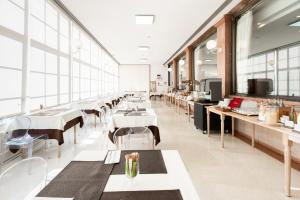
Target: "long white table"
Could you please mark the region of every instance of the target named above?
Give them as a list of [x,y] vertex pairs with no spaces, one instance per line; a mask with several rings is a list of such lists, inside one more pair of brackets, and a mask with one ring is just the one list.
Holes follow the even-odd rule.
[[[161,190],[175,190],[179,189],[184,200],[200,200],[197,193],[184,164],[177,150],[161,150],[164,162],[167,170],[167,174],[140,174],[133,180],[127,178],[124,174],[118,175],[110,175],[105,187],[104,192],[130,191],[138,191]],[[79,161],[88,161],[86,158],[88,154],[91,161],[100,161],[104,160],[107,151],[82,151],[73,159]],[[155,161],[152,162],[155,164]]]
[[110,175],[109,179],[103,192],[128,191],[134,191],[157,190],[168,190],[179,189],[184,200],[200,200],[197,193],[188,173],[180,156],[177,150],[161,150],[167,171],[167,174],[140,174],[132,181],[128,179],[125,175]]
[[109,130],[113,132],[116,129],[114,128],[133,127],[141,127],[153,125],[153,126],[157,126],[157,116],[154,111],[153,109],[146,109],[146,112],[143,112],[143,114],[139,116],[131,116],[125,115],[122,113],[117,113],[113,114],[111,124],[110,122]]

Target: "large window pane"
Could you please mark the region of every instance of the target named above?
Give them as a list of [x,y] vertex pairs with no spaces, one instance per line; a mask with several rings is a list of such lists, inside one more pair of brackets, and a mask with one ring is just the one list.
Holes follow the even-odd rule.
[[0,3],[0,25],[7,27],[7,28],[22,34],[24,33],[24,10],[15,5],[11,2],[7,0],[1,0]]
[[31,65],[30,67],[31,71],[44,72],[45,72],[45,52],[36,48],[32,47],[31,48]]
[[46,53],[46,73],[50,73],[57,74],[57,56],[51,53]]
[[58,20],[57,22],[58,16],[56,9],[54,9],[48,2],[46,5],[46,21],[47,25],[48,25],[54,29],[57,30],[58,24]]
[[300,66],[300,47],[299,30],[292,25],[296,20],[297,16],[300,12],[300,1],[262,0],[259,5],[254,7],[245,13],[238,17],[236,31],[236,73],[237,93],[248,93],[248,80],[253,78],[266,81],[265,87],[269,88],[265,95],[296,96],[300,96],[300,78],[299,74]]
[[30,72],[30,84],[29,95],[32,97],[40,97],[45,95],[45,75],[41,73],[36,73],[32,72],[31,74]]
[[31,6],[31,14],[43,21],[45,20],[45,0],[30,0]]
[[17,70],[0,68],[0,99],[7,98],[21,97],[22,81],[22,72]]
[[39,42],[44,43],[45,41],[45,26],[44,22],[42,22],[38,19],[34,17],[31,17],[31,27],[30,31],[32,38],[33,39]]
[[1,100],[0,103],[0,116],[4,116],[17,113],[21,112],[21,100],[19,99],[15,99],[17,100],[3,100],[5,101]]
[[48,75],[47,73],[46,78],[46,93],[47,97],[49,95],[53,95],[57,94],[57,76],[55,75]]
[[15,40],[0,35],[0,66],[3,66],[12,68],[16,68],[21,69],[22,67],[22,57],[23,59],[22,52],[22,43],[19,42]]

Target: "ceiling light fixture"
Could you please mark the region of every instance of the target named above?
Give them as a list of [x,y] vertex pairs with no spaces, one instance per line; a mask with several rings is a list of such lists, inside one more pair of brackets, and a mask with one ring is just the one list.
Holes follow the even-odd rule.
[[185,64],[185,61],[182,59],[179,60],[179,65],[181,66]]
[[261,28],[265,26],[267,24],[259,22],[257,24],[258,28]]
[[136,23],[138,25],[150,25],[154,23],[154,17],[155,19],[154,15],[135,15]]
[[216,40],[209,40],[206,45],[206,46],[208,50],[215,49],[217,47],[217,43]]
[[300,15],[297,15],[299,16],[295,16],[298,18],[300,18]]
[[140,51],[147,51],[151,48],[148,46],[139,46],[138,49]]
[[207,62],[211,62],[213,60],[209,59],[204,60]]

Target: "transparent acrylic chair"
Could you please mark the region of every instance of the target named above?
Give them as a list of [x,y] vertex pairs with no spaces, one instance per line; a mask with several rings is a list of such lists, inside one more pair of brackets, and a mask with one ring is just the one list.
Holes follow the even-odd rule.
[[104,126],[106,130],[108,127],[109,121],[110,123],[111,116],[110,109],[108,107],[104,106],[101,104],[98,105],[100,109],[100,121]]
[[154,149],[154,143],[155,143],[152,131],[147,127],[131,127],[129,128],[120,128],[115,132],[113,137],[114,141],[115,146],[116,144],[117,149],[131,150],[146,149]]
[[29,200],[36,196],[42,188],[46,186],[47,172],[47,162],[43,158],[37,157],[34,157],[22,160],[14,164],[4,171],[0,176],[0,193],[1,199],[6,200]]
[[129,149],[130,133],[131,135],[132,129],[127,127],[123,127],[116,130],[113,135],[113,142],[116,146],[117,150],[125,150]]
[[88,128],[90,128],[92,127],[92,123],[90,115],[85,112],[85,111],[81,109],[80,111],[83,118],[84,125],[84,129],[87,134]]
[[2,170],[3,162],[4,164],[6,154],[10,151],[13,153],[17,152],[19,149],[23,150],[23,157],[25,153],[27,157],[28,158],[32,157],[33,147],[34,142],[38,140],[45,140],[45,146],[46,144],[46,140],[48,139],[48,135],[46,134],[40,134],[32,136],[29,133],[29,132],[31,125],[31,120],[29,117],[25,116],[18,116],[12,118],[6,119],[2,121],[3,132],[6,133],[1,137],[0,144],[0,160],[0,171]]

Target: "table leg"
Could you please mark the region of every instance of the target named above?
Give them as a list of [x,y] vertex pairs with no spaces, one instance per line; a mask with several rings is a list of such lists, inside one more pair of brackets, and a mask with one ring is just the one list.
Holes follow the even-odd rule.
[[254,123],[253,126],[252,135],[252,139],[251,143],[252,147],[255,147],[255,129],[256,127]]
[[57,157],[60,158],[61,156],[61,147],[58,143],[57,152]]
[[208,108],[207,109],[207,132],[208,138],[210,135],[210,112]]
[[235,119],[236,118],[232,117],[232,136],[234,136],[235,125],[234,122],[235,124]]
[[291,195],[291,148],[293,144],[293,142],[289,140],[288,139],[288,135],[283,135],[284,153],[284,191],[286,195],[286,196],[290,197]]
[[76,124],[74,127],[74,144],[78,143],[77,142],[76,133],[77,135],[76,130]]
[[97,116],[95,115],[94,114],[94,119],[95,127],[96,129],[97,123],[97,118],[96,120]]
[[224,148],[224,123],[225,117],[222,113],[220,116],[221,122],[221,148]]
[[188,120],[190,123],[190,108],[189,104],[187,104],[187,108],[188,116]]

